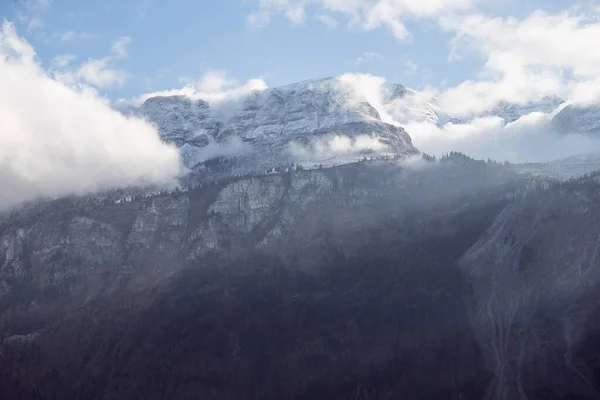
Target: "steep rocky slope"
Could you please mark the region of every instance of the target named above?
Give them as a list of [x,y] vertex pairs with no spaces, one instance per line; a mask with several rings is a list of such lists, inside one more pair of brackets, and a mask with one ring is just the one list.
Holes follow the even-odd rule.
[[590,399],[600,397],[599,366],[597,356],[600,351],[598,335],[600,264],[598,239],[600,235],[600,187],[598,175],[557,185],[512,204],[501,213],[486,234],[462,258],[460,265],[468,281],[472,283],[474,292],[470,313],[474,331],[484,349],[489,365],[495,373],[486,399],[565,398]]
[[8,398],[82,397],[87,398],[187,398],[201,394],[203,398],[393,398],[412,396],[434,399],[480,398],[491,376],[470,328],[463,300],[470,287],[453,264],[477,239],[506,205],[545,183],[517,174],[500,164],[479,162],[456,153],[437,162],[424,162],[418,169],[404,167],[395,160],[357,163],[334,168],[241,177],[178,192],[150,196],[65,199],[32,206],[14,213],[0,227],[0,300],[3,364],[0,388]]
[[552,126],[555,131],[565,134],[580,134],[597,135],[600,131],[600,109],[596,106],[592,105],[588,106],[583,106],[575,104],[569,104],[560,110],[552,119]]
[[[242,100],[211,106],[203,100],[180,96],[154,97],[147,100],[133,113],[146,118],[156,124],[162,137],[181,147],[184,160],[189,167],[220,154],[242,156],[243,160],[238,163],[246,171],[262,171],[291,161],[313,163],[337,157],[335,149],[328,148],[327,143],[339,135],[350,139],[350,143],[357,139],[371,144],[367,146],[358,145],[353,159],[361,159],[364,155],[401,154],[417,154],[410,138],[402,128],[383,122],[375,108],[359,96],[353,89],[334,78],[303,82],[253,93]],[[239,146],[238,140],[248,146],[231,151],[232,143]],[[315,146],[323,150],[319,155],[312,151]],[[294,149],[299,147],[307,150],[302,154]],[[210,143],[214,146],[206,148]]]

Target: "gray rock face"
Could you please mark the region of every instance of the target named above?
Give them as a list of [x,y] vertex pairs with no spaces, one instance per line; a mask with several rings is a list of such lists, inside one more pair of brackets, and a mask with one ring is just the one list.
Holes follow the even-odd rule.
[[[140,196],[128,201],[105,200],[96,204],[81,200],[64,200],[60,203],[48,202],[15,214],[0,226],[0,300],[9,298],[13,290],[24,285],[30,287],[34,298],[50,288],[59,292],[80,291],[88,296],[113,288],[121,282],[143,276],[143,280],[164,276],[181,268],[185,262],[215,252],[231,253],[249,248],[263,248],[267,251],[276,251],[288,241],[313,246],[315,230],[325,219],[342,229],[362,229],[389,215],[403,215],[417,209],[432,209],[431,218],[453,207],[463,208],[463,198],[467,198],[470,205],[479,195],[484,201],[490,192],[502,200],[507,194],[498,190],[518,181],[519,190],[528,190],[523,177],[506,170],[501,166],[465,160],[445,160],[422,170],[405,169],[395,161],[354,164],[331,169],[300,171],[235,179],[181,192],[150,197]],[[376,215],[373,219],[357,218],[355,209]]]
[[245,156],[243,163],[246,170],[257,171],[298,160],[297,154],[290,153],[290,146],[293,142],[309,148],[318,141],[327,141],[338,135],[350,138],[366,137],[382,144],[382,150],[361,149],[364,154],[374,154],[384,152],[390,154],[414,154],[418,151],[412,146],[411,139],[402,128],[383,122],[378,113],[369,103],[360,100],[352,90],[344,86],[336,79],[323,79],[300,83],[253,93],[239,104],[229,104],[211,108],[206,102],[178,96],[149,98],[139,109],[133,112],[146,118],[157,126],[162,137],[182,147],[184,160],[188,165],[192,166],[222,152],[229,156],[237,156],[236,152],[223,149],[207,152],[202,149],[210,143],[227,147],[231,141],[239,139],[249,145],[252,155]]
[[600,131],[600,109],[596,106],[590,106],[586,107],[575,105],[567,105],[559,112],[554,116],[551,122],[554,130],[560,133],[567,134],[582,134],[597,135]]
[[[393,84],[388,87],[386,93],[386,100],[389,110],[396,119],[402,122],[406,121],[417,122],[426,122],[434,124],[441,127],[448,123],[457,124],[463,124],[468,121],[450,115],[439,106],[438,99],[434,97],[426,101],[418,92],[399,84]],[[494,108],[480,115],[484,117],[499,117],[507,124],[515,121],[524,116],[534,112],[539,112],[549,114],[556,110],[564,101],[557,97],[546,97],[539,100],[530,102],[523,104],[518,104],[503,102]]]
[[600,307],[600,297],[597,293],[600,282],[600,187],[597,176],[591,179],[565,183],[511,205],[502,212],[489,230],[462,259],[461,268],[474,287],[474,296],[471,317],[474,328],[487,354],[491,369],[496,372],[487,398],[498,399],[525,399],[531,392],[533,382],[561,379],[565,382],[579,382],[578,398],[596,398],[597,394],[585,376],[585,370],[579,370],[574,360],[590,322],[590,316]]
[[499,104],[496,108],[484,114],[487,116],[497,116],[503,119],[507,123],[514,122],[524,116],[534,112],[539,112],[549,114],[556,110],[564,101],[557,97],[545,97],[537,101],[533,101],[523,104],[503,103]]
[[216,117],[211,114],[208,103],[201,100],[192,100],[184,96],[158,96],[146,100],[139,109],[138,113],[146,117],[156,125],[162,137],[168,142],[173,143],[180,147],[186,144],[198,147],[203,147],[207,145],[211,139],[215,137],[222,128],[222,124]]

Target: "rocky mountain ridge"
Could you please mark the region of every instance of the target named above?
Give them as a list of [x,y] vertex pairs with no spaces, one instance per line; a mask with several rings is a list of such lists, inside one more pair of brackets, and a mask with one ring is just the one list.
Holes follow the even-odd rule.
[[243,143],[246,149],[238,148],[233,151],[248,171],[260,171],[293,161],[298,162],[315,162],[336,157],[335,138],[340,135],[348,139],[344,153],[351,155],[350,161],[359,159],[366,155],[399,154],[417,154],[410,138],[402,128],[383,122],[376,109],[367,102],[357,97],[356,93],[336,79],[321,79],[255,92],[243,99],[211,108],[205,101],[181,96],[155,97],[147,99],[133,114],[146,118],[157,126],[160,134],[166,141],[175,143],[180,147],[184,161],[189,167],[216,156],[229,154],[231,147]]

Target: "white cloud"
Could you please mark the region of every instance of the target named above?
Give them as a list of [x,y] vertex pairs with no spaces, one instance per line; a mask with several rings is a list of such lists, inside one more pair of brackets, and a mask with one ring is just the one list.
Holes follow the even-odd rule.
[[115,41],[112,46],[111,49],[115,57],[124,58],[128,56],[127,47],[132,41],[131,37],[127,36],[122,36]]
[[87,61],[78,68],[77,75],[78,81],[83,82],[102,89],[115,88],[123,87],[128,77],[128,73],[122,70],[116,69],[110,67],[111,58],[105,58],[103,59],[92,59]]
[[37,61],[33,48],[16,34],[14,26],[5,22],[0,31],[0,113],[3,121],[0,135],[0,208],[6,209],[23,201],[74,194],[82,194],[132,185],[158,184],[171,185],[181,170],[178,151],[162,142],[154,128],[142,120],[124,117],[88,90],[76,91],[56,81],[43,71]]
[[357,65],[365,64],[367,63],[371,63],[375,61],[379,61],[383,59],[383,57],[379,54],[375,52],[365,52],[364,54],[356,58],[354,62]]
[[382,27],[389,28],[397,39],[405,39],[410,35],[404,23],[406,19],[433,17],[452,11],[470,9],[477,0],[260,0],[258,9],[247,18],[252,27],[263,27],[270,23],[272,15],[282,14],[291,22],[295,24],[303,22],[306,11],[309,7],[317,7],[329,13],[336,13],[346,17],[350,25],[359,27],[366,30],[370,30]]
[[367,102],[375,108],[384,122],[394,123],[394,120],[386,108],[384,98],[384,92],[385,78],[375,76],[368,74],[353,74],[350,73],[341,75],[338,79],[340,86],[340,90],[346,93],[343,97],[346,101],[355,102]]
[[475,158],[514,162],[541,162],[555,160],[577,154],[593,152],[600,152],[600,141],[591,137],[576,135],[566,135],[554,133],[549,125],[550,119],[549,115],[541,113],[532,113],[512,123],[505,125],[503,120],[498,117],[489,117],[477,118],[465,124],[455,124],[449,123],[442,127],[426,122],[416,122],[403,125],[413,140],[413,144],[422,151],[439,156],[450,151],[459,151]]
[[362,135],[355,137],[350,137],[340,134],[330,136],[326,138],[321,138],[314,140],[308,145],[296,142],[289,143],[288,151],[295,160],[302,163],[317,163],[339,157],[347,157],[360,158],[366,155],[374,153],[392,153],[388,146],[376,139],[367,135]]
[[547,96],[557,95],[567,100],[578,103],[600,103],[600,54],[593,50],[600,35],[600,15],[597,10],[579,7],[554,14],[541,11],[534,12],[523,19],[510,18],[493,18],[477,14],[473,15],[445,17],[440,20],[442,28],[456,34],[452,42],[451,59],[463,57],[467,54],[474,53],[483,57],[485,64],[477,79],[466,81],[439,94],[440,105],[456,115],[475,115],[496,106],[499,102],[525,103]]
[[[346,74],[339,77],[343,98],[350,102],[367,101],[377,110],[383,121],[403,127],[411,137],[415,147],[422,151],[438,156],[451,151],[460,151],[476,158],[489,158],[501,161],[521,162],[548,161],[580,153],[600,152],[600,140],[578,135],[567,135],[554,133],[550,126],[551,114],[531,113],[510,124],[506,124],[500,117],[477,117],[460,124],[447,122],[450,118],[436,104],[435,91],[410,91],[402,98],[387,102],[385,79],[367,74]],[[306,152],[315,151],[323,153],[336,153],[321,143],[320,147],[305,149]],[[293,150],[300,155],[302,148]]]
[[172,89],[143,94],[137,98],[128,100],[124,99],[120,99],[116,104],[122,106],[130,105],[139,106],[150,97],[160,96],[183,95],[195,99],[201,99],[208,102],[215,108],[226,107],[239,101],[255,91],[261,91],[267,88],[266,82],[260,78],[251,79],[241,85],[237,80],[229,78],[226,72],[218,70],[209,70],[196,82],[190,83],[179,89]]
[[315,18],[322,23],[329,29],[335,29],[338,25],[338,21],[333,17],[329,15],[324,14],[320,14],[315,17]]
[[78,56],[73,54],[61,54],[54,57],[52,62],[55,67],[62,68],[66,67],[76,60],[77,60]]
[[122,87],[126,82],[130,74],[123,70],[112,67],[113,57],[106,57],[101,59],[90,59],[84,62],[76,68],[64,69],[59,69],[53,72],[54,79],[72,88],[77,89],[90,85],[99,89],[109,89]]
[[98,35],[82,32],[68,31],[63,33],[60,37],[62,42],[66,43],[75,41],[80,40],[86,40],[95,39],[99,37]]
[[180,150],[182,154],[182,157],[187,165],[193,166],[199,163],[219,157],[238,156],[251,153],[254,149],[249,143],[243,141],[239,137],[233,136],[226,141],[218,143],[211,139],[211,140],[206,146],[199,148],[186,144]]
[[129,73],[121,69],[115,67],[116,60],[128,57],[127,48],[128,44],[133,40],[127,36],[123,36],[114,41],[111,48],[112,55],[98,59],[89,59],[75,68],[66,68],[78,57],[70,54],[56,56],[54,59],[54,66],[58,68],[53,74],[54,78],[63,83],[74,88],[78,88],[84,85],[90,85],[96,88],[103,89],[120,88],[125,84],[130,75]]

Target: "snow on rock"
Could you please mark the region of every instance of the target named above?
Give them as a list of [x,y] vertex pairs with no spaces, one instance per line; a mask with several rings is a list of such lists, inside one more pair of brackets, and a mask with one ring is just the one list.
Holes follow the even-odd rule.
[[[291,162],[301,162],[295,154],[289,153],[290,145],[294,143],[310,148],[315,141],[328,139],[340,135],[353,140],[358,137],[367,137],[381,143],[386,153],[401,154],[414,154],[419,152],[413,147],[410,137],[402,128],[383,122],[374,107],[347,90],[336,78],[318,79],[252,93],[236,107],[225,112],[220,105],[213,108],[205,101],[193,100],[183,96],[161,96],[148,99],[134,113],[147,119],[156,125],[161,136],[168,142],[174,143],[182,149],[182,161],[188,166],[193,166],[211,157],[200,150],[213,142],[225,146],[232,140],[240,139],[251,146],[255,155],[244,155],[245,169],[260,170]],[[362,153],[374,154],[378,152],[371,149]]]

